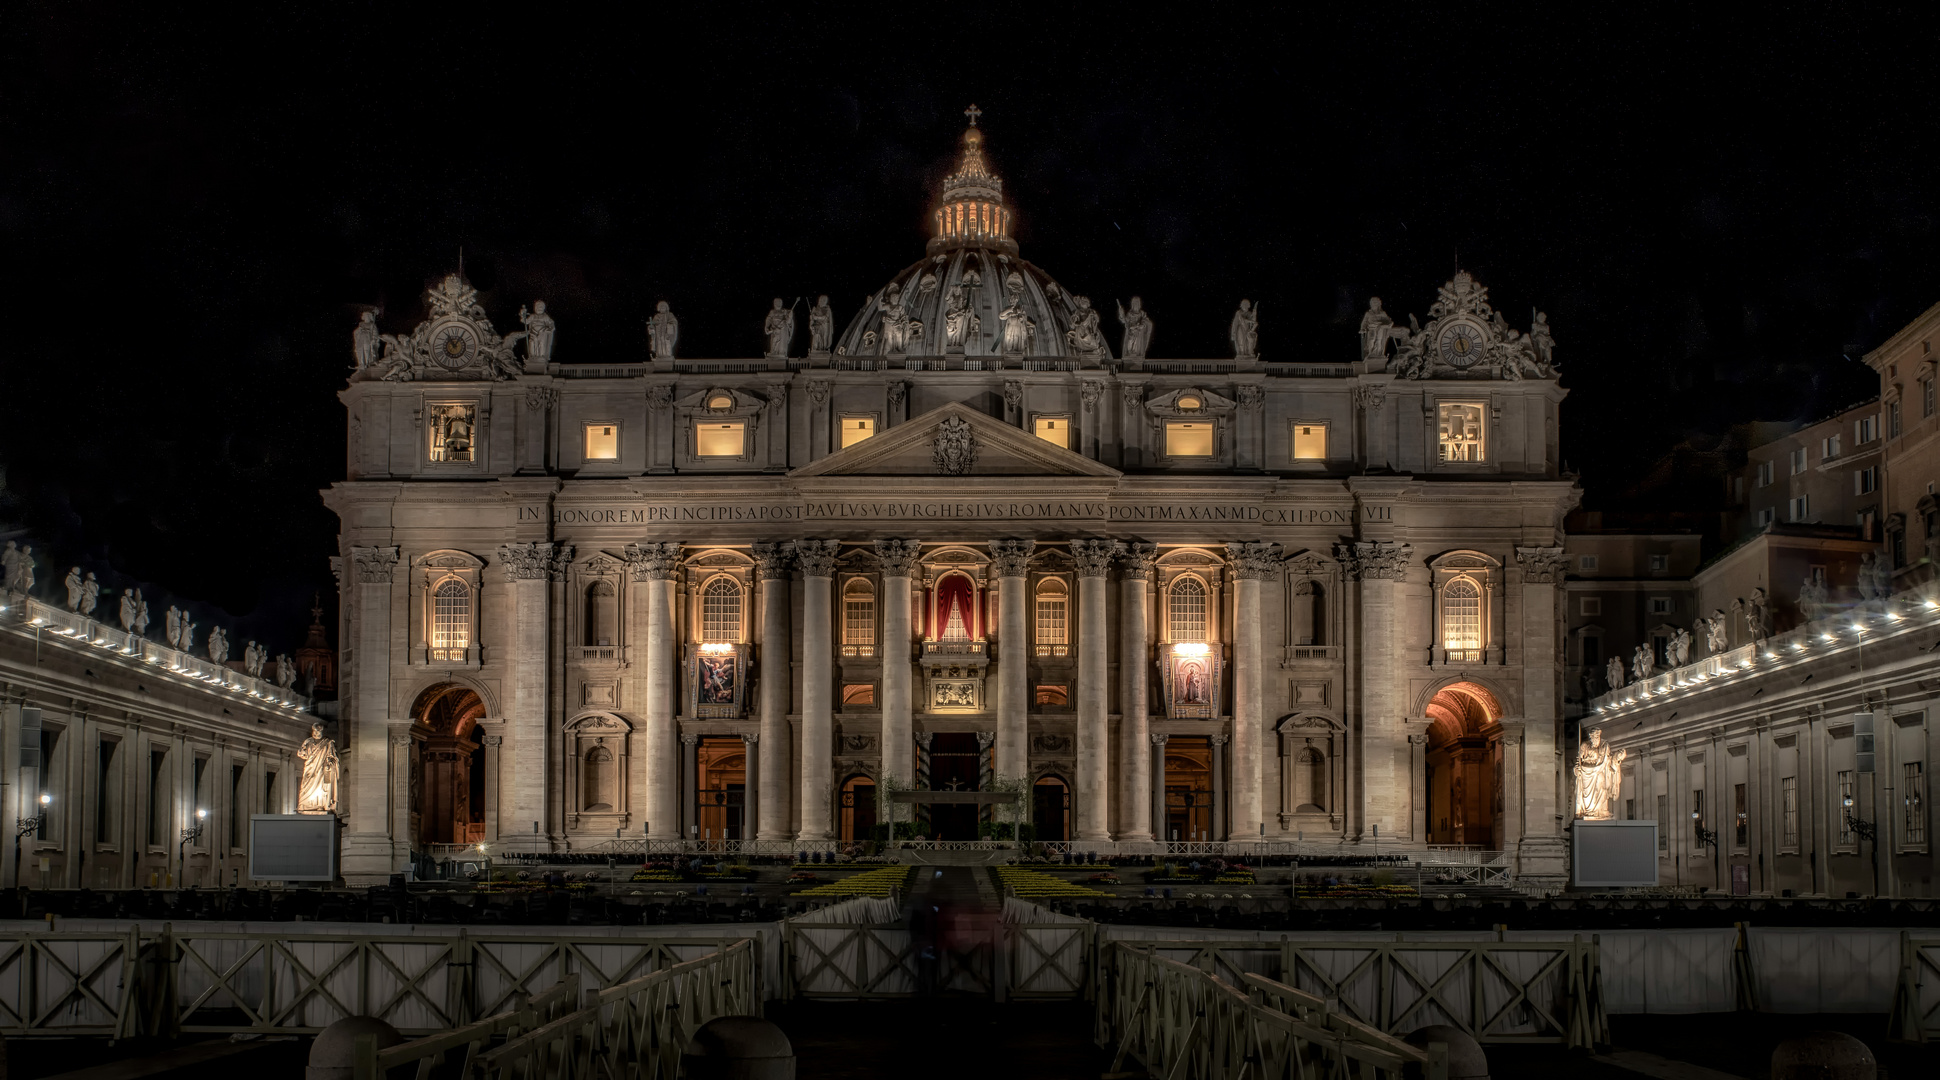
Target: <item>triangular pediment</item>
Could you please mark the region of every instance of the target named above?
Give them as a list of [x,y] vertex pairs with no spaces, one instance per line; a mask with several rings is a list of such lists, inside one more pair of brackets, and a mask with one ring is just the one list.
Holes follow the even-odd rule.
[[960,403],[951,402],[788,474],[793,477],[876,475],[885,476],[1038,476],[1119,477],[1120,471],[1053,444]]

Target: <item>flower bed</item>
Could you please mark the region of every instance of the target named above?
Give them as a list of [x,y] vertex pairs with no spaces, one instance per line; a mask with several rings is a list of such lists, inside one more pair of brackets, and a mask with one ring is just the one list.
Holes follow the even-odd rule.
[[913,871],[913,867],[889,866],[857,873],[842,880],[818,885],[791,894],[798,897],[874,896],[886,897],[894,890],[905,886]]
[[1115,895],[1055,877],[1036,869],[1018,866],[993,867],[1001,886],[1010,890],[1022,900],[1095,897]]

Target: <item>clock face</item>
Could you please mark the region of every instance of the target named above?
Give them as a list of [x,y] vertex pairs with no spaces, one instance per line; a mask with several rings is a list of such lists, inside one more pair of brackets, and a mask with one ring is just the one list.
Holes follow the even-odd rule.
[[1475,326],[1457,321],[1444,329],[1440,336],[1438,348],[1443,361],[1458,369],[1465,369],[1482,359],[1483,341],[1481,333]]
[[448,369],[457,369],[467,366],[475,356],[477,341],[471,330],[461,325],[452,325],[437,332],[432,343],[432,355],[435,362]]

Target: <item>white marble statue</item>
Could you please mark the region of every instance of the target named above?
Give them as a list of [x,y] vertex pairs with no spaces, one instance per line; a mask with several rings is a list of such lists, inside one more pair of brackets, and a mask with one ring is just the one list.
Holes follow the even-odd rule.
[[150,612],[141,592],[138,588],[134,593],[135,613],[132,628],[134,633],[138,636],[145,635],[146,629],[150,622]]
[[9,540],[5,545],[4,551],[0,551],[0,587],[9,591],[13,589],[15,579],[22,556],[15,542]]
[[323,737],[321,725],[313,725],[310,737],[301,744],[297,755],[302,762],[297,807],[299,813],[333,813],[337,807],[339,760],[334,741]]
[[998,314],[1002,326],[1002,352],[1008,355],[1022,355],[1028,351],[1034,331],[1034,321],[1029,318],[1022,305],[1021,294],[1012,293],[1004,310]]
[[1554,341],[1546,314],[1537,310],[1533,316],[1532,328],[1529,334],[1529,341],[1541,371],[1545,374],[1553,373],[1555,369],[1553,355]]
[[1386,362],[1388,345],[1393,329],[1393,318],[1383,310],[1382,300],[1378,297],[1371,297],[1359,327],[1363,360]]
[[1815,577],[1807,577],[1802,581],[1798,595],[1798,604],[1804,617],[1808,620],[1819,618],[1829,599],[1828,590],[1823,582]]
[[830,350],[833,333],[833,314],[826,295],[819,295],[814,307],[809,311],[810,353],[825,354]]
[[1242,299],[1229,327],[1229,336],[1235,351],[1235,358],[1243,360],[1257,359],[1258,333],[1258,309],[1248,300]]
[[354,357],[353,370],[360,371],[376,366],[379,361],[381,348],[381,336],[372,311],[364,311],[361,316],[357,325],[353,332],[353,353]]
[[1627,750],[1612,751],[1602,744],[1601,729],[1592,729],[1579,750],[1579,756],[1573,767],[1576,779],[1576,798],[1575,817],[1584,820],[1607,820],[1613,816],[1610,805],[1620,790],[1620,765],[1627,755]]
[[1073,296],[1074,309],[1071,328],[1066,332],[1067,342],[1078,356],[1088,358],[1101,358],[1106,353],[1106,342],[1099,327],[1100,315],[1092,306],[1087,296]]
[[521,324],[525,327],[526,341],[526,354],[529,360],[542,363],[549,361],[552,353],[556,324],[547,311],[546,302],[536,300],[529,314],[522,306],[518,314]]
[[1626,681],[1624,663],[1620,657],[1613,656],[1608,659],[1606,666],[1606,676],[1608,683],[1608,689],[1615,690],[1624,686]]
[[1668,644],[1669,663],[1672,668],[1681,667],[1689,663],[1694,640],[1688,630],[1680,628],[1673,632]]
[[170,606],[165,613],[164,626],[165,641],[172,648],[179,648],[183,621],[182,613],[178,607]]
[[1715,610],[1710,618],[1699,621],[1705,632],[1708,653],[1714,657],[1728,650],[1729,624],[1725,613],[1722,609]]
[[1640,682],[1647,680],[1652,676],[1655,668],[1655,657],[1652,647],[1648,644],[1641,644],[1634,649],[1631,665],[1631,675],[1634,680]]
[[16,551],[14,543],[8,542],[6,554],[12,557],[5,564],[5,588],[10,591],[24,595],[30,593],[35,583],[35,570],[31,545],[20,545]]
[[185,653],[192,652],[195,630],[195,625],[190,619],[185,610],[182,615],[180,627],[180,636],[178,648]]
[[81,568],[74,566],[64,580],[64,584],[67,595],[67,606],[74,611],[79,612],[83,581]]
[[945,347],[960,350],[965,348],[971,314],[968,301],[964,288],[960,285],[951,291],[947,299],[944,317]]
[[1129,308],[1122,304],[1118,306],[1118,317],[1124,328],[1121,351],[1122,359],[1141,359],[1146,357],[1155,324],[1142,307],[1142,300],[1138,295],[1130,299]]
[[225,631],[220,627],[211,629],[207,642],[207,653],[210,659],[218,664],[226,662],[229,650],[229,645]]
[[276,684],[285,691],[289,690],[295,682],[296,674],[294,662],[287,654],[279,654],[276,658]]
[[668,301],[659,301],[655,313],[649,320],[649,333],[652,358],[657,361],[672,361],[675,357],[675,349],[679,334],[677,317],[672,314]]
[[767,343],[767,357],[772,358],[786,358],[794,336],[796,323],[793,307],[784,308],[782,298],[773,298],[771,310],[765,316],[763,330]]
[[1883,600],[1890,595],[1892,570],[1890,563],[1883,552],[1872,552],[1862,557],[1857,582],[1862,599],[1869,601]]
[[1769,600],[1765,588],[1754,588],[1752,596],[1745,602],[1745,616],[1749,633],[1754,643],[1762,643],[1769,635]]
[[94,573],[90,572],[85,575],[81,590],[81,601],[78,610],[82,615],[91,617],[98,605],[101,587]]
[[137,612],[133,588],[125,589],[119,603],[119,622],[125,631],[132,632]]
[[911,320],[903,302],[900,287],[892,283],[879,302],[882,309],[880,342],[883,355],[901,355],[907,352],[911,335]]
[[248,640],[245,645],[243,652],[244,671],[253,678],[260,678],[267,659],[267,654],[263,647],[253,640]]

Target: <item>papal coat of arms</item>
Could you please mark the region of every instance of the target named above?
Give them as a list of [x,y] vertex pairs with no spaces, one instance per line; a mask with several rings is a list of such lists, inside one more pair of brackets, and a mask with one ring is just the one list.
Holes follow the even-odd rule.
[[942,421],[933,443],[933,460],[939,472],[948,475],[961,475],[968,472],[973,465],[976,451],[974,436],[970,422],[960,417],[949,417]]

